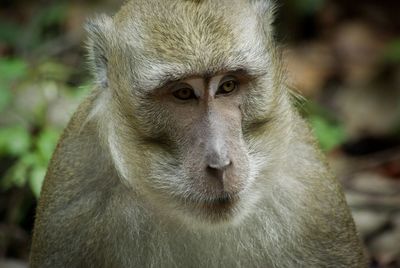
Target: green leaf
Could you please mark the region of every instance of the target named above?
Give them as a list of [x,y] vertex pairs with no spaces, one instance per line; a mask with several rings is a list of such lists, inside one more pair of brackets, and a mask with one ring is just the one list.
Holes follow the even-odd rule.
[[26,128],[19,126],[13,126],[9,127],[0,129],[0,154],[6,154],[14,156],[20,156],[27,152],[31,146],[32,142],[30,135]]
[[[42,161],[39,154],[34,152],[30,152],[23,155],[7,172],[2,183],[2,187],[7,189],[13,186],[21,187],[26,185],[29,181],[30,185],[35,184],[34,187],[36,187],[40,183],[39,171],[43,169],[46,170],[45,166],[43,166]],[[38,181],[32,182],[32,178]],[[38,189],[35,188],[34,192]]]
[[3,85],[3,83],[9,83],[15,80],[20,79],[25,76],[27,75],[28,70],[28,66],[26,62],[24,60],[16,58],[3,58],[5,59],[0,59],[0,85]]
[[27,177],[27,173],[29,166],[25,163],[22,161],[20,161],[12,167],[6,175],[7,186],[9,187],[14,186],[21,187],[25,185]]
[[29,169],[33,164],[36,160],[34,159],[36,158],[33,154],[29,153],[28,153],[18,160],[16,164],[15,164],[8,170],[2,183],[2,186],[6,189],[7,189],[13,186],[21,187],[25,185],[28,177],[28,171]]
[[46,166],[47,166],[48,163],[56,146],[58,140],[61,132],[52,128],[46,128],[39,134],[36,145],[38,153],[40,156],[42,160],[42,164]]
[[316,135],[323,150],[328,151],[334,148],[345,141],[346,136],[344,130],[340,125],[334,124],[330,122],[325,118],[318,115],[312,115],[309,119],[310,123],[314,130],[315,135]]
[[39,198],[42,186],[46,173],[46,167],[41,166],[37,166],[31,171],[29,179],[29,184],[30,188],[34,194],[36,198]]

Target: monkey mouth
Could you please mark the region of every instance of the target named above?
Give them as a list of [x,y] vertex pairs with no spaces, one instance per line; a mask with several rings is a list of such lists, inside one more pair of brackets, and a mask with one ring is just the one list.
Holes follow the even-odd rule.
[[209,226],[208,224],[219,226],[221,224],[232,222],[232,221],[240,211],[241,205],[239,204],[241,199],[239,192],[235,193],[228,193],[224,192],[224,193],[215,194],[211,194],[207,196],[201,196],[193,195],[195,196],[178,197],[176,200],[182,205],[178,208],[186,215],[193,219],[202,226],[201,222],[207,224],[204,226]]
[[227,204],[233,203],[239,198],[236,196],[231,194],[227,194],[220,197],[214,198],[210,200],[205,201],[204,203],[210,205],[221,205],[223,206]]
[[239,198],[238,194],[225,193],[219,196],[210,198],[193,200],[191,199],[186,199],[185,202],[187,204],[198,209],[204,210],[211,213],[221,213],[229,211],[234,207],[239,200]]

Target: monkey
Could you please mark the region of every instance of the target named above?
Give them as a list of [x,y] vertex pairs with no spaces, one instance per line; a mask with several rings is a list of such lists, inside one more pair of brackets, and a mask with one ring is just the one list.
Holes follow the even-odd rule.
[[114,16],[100,15],[88,21],[88,59],[94,77],[93,90],[77,109],[61,137],[49,165],[38,205],[34,227],[30,259],[30,267],[302,267],[365,267],[363,249],[341,187],[328,167],[308,125],[293,105],[293,97],[285,81],[286,73],[273,29],[274,4],[267,0],[130,0]]

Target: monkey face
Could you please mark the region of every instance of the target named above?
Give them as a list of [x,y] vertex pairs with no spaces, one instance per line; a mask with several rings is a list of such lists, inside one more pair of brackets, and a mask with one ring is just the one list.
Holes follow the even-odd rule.
[[[168,207],[168,211],[174,211],[183,218],[200,222],[234,222],[248,213],[259,196],[254,182],[256,178],[253,159],[245,132],[243,123],[247,121],[244,109],[248,110],[249,95],[252,95],[252,87],[255,77],[241,69],[208,76],[195,75],[184,79],[165,83],[160,87],[143,96],[135,108],[134,114],[141,114],[135,120],[135,126],[132,134],[119,134],[119,138],[136,139],[136,156],[123,156],[131,164],[132,168],[141,167],[132,178],[136,188],[141,188],[152,201]],[[132,123],[132,118],[127,120],[123,125]],[[127,148],[121,148],[122,152],[128,152]]]
[[[136,174],[132,176],[136,188],[143,188],[156,203],[166,204],[185,216],[216,221],[226,220],[233,215],[241,201],[241,196],[250,186],[249,157],[242,133],[242,116],[241,105],[249,83],[249,76],[241,70],[210,76],[195,75],[178,81],[166,82],[160,87],[150,91],[137,102],[134,113],[142,115],[133,120],[127,115],[121,118],[127,121],[121,125],[135,124],[134,128],[129,128],[133,133],[118,133],[118,139],[123,139],[123,144],[130,144],[137,149],[135,157],[129,156],[130,150],[126,148],[120,148],[116,149]],[[145,167],[137,171],[136,167]]]
[[[282,146],[284,142],[275,138],[286,135],[273,133],[285,129],[285,125],[280,123],[279,98],[280,76],[279,67],[274,64],[274,47],[268,43],[262,23],[258,20],[262,14],[249,3],[239,9],[225,1],[210,1],[211,5],[196,4],[188,1],[177,1],[173,6],[166,1],[148,9],[161,8],[159,13],[141,12],[140,5],[146,5],[144,1],[131,6],[132,15],[126,20],[117,16],[113,19],[102,19],[101,25],[91,26],[94,46],[91,57],[98,68],[107,75],[97,79],[104,87],[104,120],[106,142],[117,170],[125,181],[150,201],[165,207],[167,212],[175,212],[183,218],[201,222],[232,222],[248,213],[259,198],[258,189],[263,184],[256,176],[261,170],[272,166],[273,158],[280,158],[275,149]],[[225,9],[231,16],[222,16],[216,9]],[[268,128],[270,121],[279,127]],[[183,17],[191,19],[183,21]]]
[[213,218],[224,218],[232,213],[243,191],[248,187],[249,167],[249,160],[246,147],[243,139],[241,122],[243,117],[240,108],[243,91],[247,82],[245,74],[237,72],[219,74],[215,76],[205,78],[195,76],[169,85],[159,90],[154,97],[160,106],[164,106],[167,114],[175,116],[169,118],[170,126],[176,131],[163,133],[174,147],[174,154],[178,156],[181,173],[180,183],[185,187],[182,192],[174,191],[174,197],[184,205],[184,210],[195,215],[201,214]]

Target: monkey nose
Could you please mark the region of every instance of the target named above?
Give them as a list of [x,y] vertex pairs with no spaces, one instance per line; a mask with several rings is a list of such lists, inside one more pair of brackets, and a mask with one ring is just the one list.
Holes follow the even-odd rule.
[[230,165],[231,165],[231,160],[229,158],[226,158],[222,159],[216,159],[218,160],[212,159],[215,161],[209,161],[208,166],[209,168],[214,169],[223,170]]
[[224,175],[226,170],[232,163],[230,159],[226,159],[222,160],[222,158],[220,161],[212,162],[208,164],[207,168],[207,172],[211,175],[219,180],[223,181],[224,179]]

